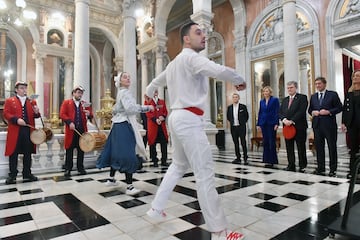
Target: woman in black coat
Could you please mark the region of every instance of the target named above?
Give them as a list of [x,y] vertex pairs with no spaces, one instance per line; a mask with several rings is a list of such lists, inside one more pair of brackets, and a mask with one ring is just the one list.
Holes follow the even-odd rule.
[[356,155],[359,151],[360,127],[360,69],[353,71],[352,78],[352,84],[348,91],[348,92],[345,96],[344,104],[343,105],[342,124],[341,126],[342,130],[347,132],[349,137],[350,143],[350,170],[347,176],[349,179],[353,173],[354,169],[354,164],[356,159]]

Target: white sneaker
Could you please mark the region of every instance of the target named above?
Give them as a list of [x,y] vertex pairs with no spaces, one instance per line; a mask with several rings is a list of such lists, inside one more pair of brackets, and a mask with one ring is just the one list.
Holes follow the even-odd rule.
[[245,236],[241,233],[232,231],[228,232],[226,230],[219,233],[212,233],[212,235],[211,240],[241,240],[245,238]]
[[167,216],[165,212],[162,210],[156,210],[152,208],[149,210],[148,210],[146,214],[150,217],[154,219],[159,221],[163,221],[166,220]]
[[137,194],[141,192],[141,190],[137,189],[131,185],[132,186],[128,186],[125,192],[126,195],[128,195],[132,196]]
[[108,179],[105,183],[106,186],[117,186],[119,183],[114,179]]

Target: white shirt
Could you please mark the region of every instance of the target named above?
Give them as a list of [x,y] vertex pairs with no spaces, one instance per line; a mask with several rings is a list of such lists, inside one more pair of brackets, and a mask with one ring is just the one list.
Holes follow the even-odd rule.
[[169,96],[170,109],[182,109],[186,107],[196,107],[205,110],[208,95],[209,83],[208,77],[212,77],[221,80],[231,81],[235,85],[242,84],[244,80],[235,70],[225,66],[217,64],[204,56],[189,48],[184,48],[180,54],[172,61],[168,64],[167,68],[154,79],[146,89],[146,94],[150,97],[152,97],[155,90],[160,87],[167,85]]
[[320,101],[321,95],[322,92],[322,98],[324,99],[325,94],[326,90],[325,90],[321,92],[318,92],[318,98]]
[[21,96],[17,95],[17,96],[20,100],[23,107],[27,98],[26,96]]
[[125,121],[129,121],[129,117],[133,115],[135,115],[141,112],[146,112],[150,110],[149,106],[143,106],[136,103],[136,101],[131,92],[128,88],[124,88],[120,87],[119,89],[118,87],[118,92],[115,105],[113,107],[113,115],[112,119],[111,119],[113,123],[120,123]]
[[238,113],[239,103],[235,104],[233,104],[233,112],[234,122],[234,126],[239,126],[240,124],[239,125]]

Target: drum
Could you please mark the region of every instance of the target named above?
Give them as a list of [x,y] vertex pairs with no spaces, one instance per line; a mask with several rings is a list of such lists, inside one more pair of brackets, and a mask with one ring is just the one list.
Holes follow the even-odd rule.
[[88,152],[101,149],[104,145],[106,141],[107,137],[105,133],[99,132],[85,132],[87,133],[83,133],[79,140],[79,145],[81,149],[85,152]]
[[35,144],[37,144],[37,145],[42,143],[45,142],[46,138],[46,132],[41,129],[36,129],[31,132],[30,137],[31,141]]
[[35,144],[41,144],[52,139],[53,135],[53,134],[51,130],[52,129],[46,128],[45,127],[41,129],[36,129],[31,132],[30,137],[31,141]]
[[43,130],[45,132],[46,136],[46,141],[50,141],[52,139],[53,135],[53,133],[51,129],[49,128],[44,127]]

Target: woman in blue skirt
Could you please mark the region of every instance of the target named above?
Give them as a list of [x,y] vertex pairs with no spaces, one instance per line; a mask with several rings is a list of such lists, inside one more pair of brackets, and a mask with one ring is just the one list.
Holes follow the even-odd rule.
[[263,162],[265,163],[265,167],[273,167],[273,165],[278,163],[278,160],[276,146],[276,133],[278,128],[279,122],[279,109],[280,105],[279,100],[277,97],[272,96],[272,88],[269,86],[265,86],[262,90],[263,98],[260,102],[259,112],[258,115],[257,130],[262,132],[263,140]]
[[106,183],[106,185],[113,186],[117,185],[115,174],[118,171],[125,174],[125,180],[127,184],[126,194],[131,195],[139,194],[140,190],[136,189],[132,184],[133,180],[132,177],[134,172],[139,169],[144,158],[146,158],[146,153],[143,141],[138,129],[138,124],[136,120],[136,115],[141,112],[153,111],[154,109],[152,105],[141,105],[137,104],[129,89],[130,85],[130,75],[124,71],[114,78],[115,84],[118,90],[115,104],[113,107],[112,127],[104,147],[97,161],[96,166],[98,168],[110,167],[110,178]]

